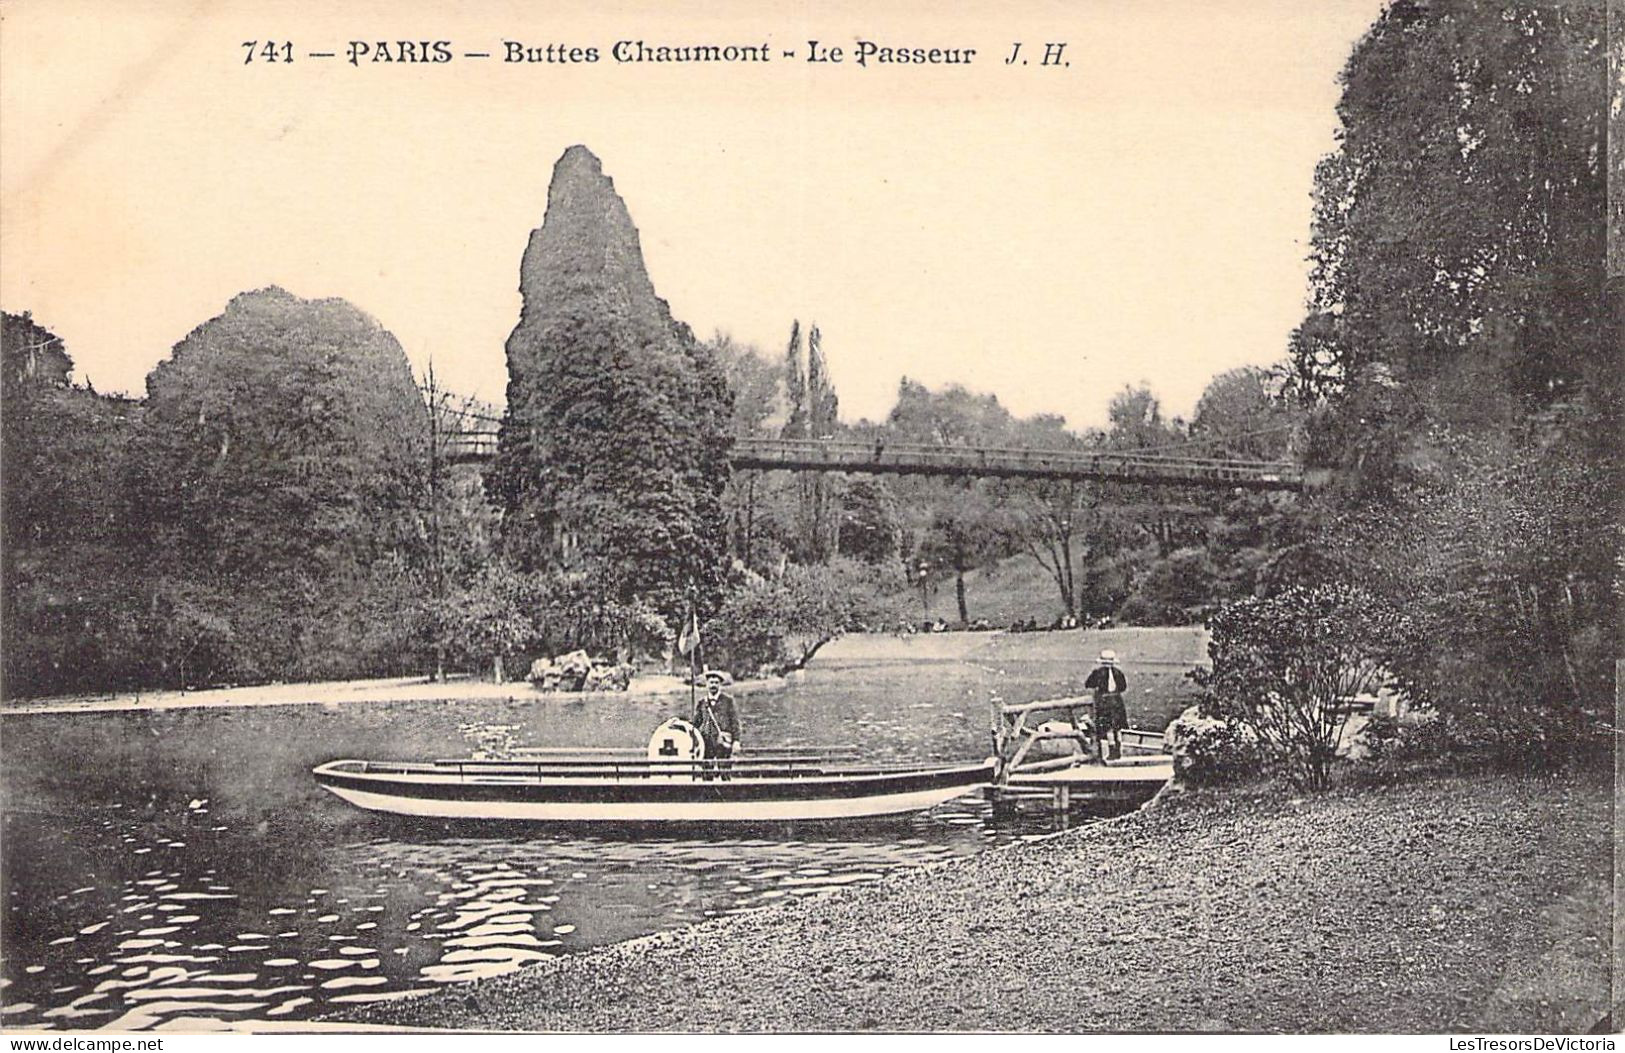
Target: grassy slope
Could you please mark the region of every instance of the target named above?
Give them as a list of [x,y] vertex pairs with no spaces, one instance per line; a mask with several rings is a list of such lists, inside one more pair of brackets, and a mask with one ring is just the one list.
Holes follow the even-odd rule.
[[1453,777],[1297,800],[1249,792],[1191,795],[1118,821],[896,877],[822,902],[799,902],[536,966],[520,973],[370,1010],[373,1020],[420,1026],[585,1030],[1048,1030],[1567,1031],[1588,1029],[1607,1011],[1610,885],[1613,863],[1611,792],[1605,777]]
[[[966,573],[967,609],[970,619],[985,618],[997,627],[1006,627],[1016,620],[1037,619],[1041,625],[1047,625],[1062,613],[1058,590],[1052,577],[1030,556],[1013,556],[985,569]],[[953,576],[932,580],[928,585],[927,617],[953,623],[959,619]],[[921,609],[917,585],[913,594],[913,602],[908,609],[909,616],[917,618]]]

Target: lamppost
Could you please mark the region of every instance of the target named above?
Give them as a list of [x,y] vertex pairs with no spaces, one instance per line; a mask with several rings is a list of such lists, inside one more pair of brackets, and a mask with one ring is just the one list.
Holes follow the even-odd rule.
[[1070,512],[1065,512],[1060,519],[1059,546],[1063,562],[1063,598],[1066,608],[1063,615],[1063,627],[1073,615],[1076,602],[1072,556],[1070,545],[1072,523]]
[[922,617],[928,619],[929,613],[927,587],[927,579],[930,566],[929,561],[921,560],[918,565],[917,572],[922,604]]

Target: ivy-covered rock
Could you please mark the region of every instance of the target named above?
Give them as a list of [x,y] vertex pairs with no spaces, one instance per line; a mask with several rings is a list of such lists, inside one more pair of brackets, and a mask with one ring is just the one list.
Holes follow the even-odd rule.
[[656,293],[644,265],[637,230],[600,161],[583,146],[568,149],[555,166],[543,225],[532,233],[521,267],[522,312],[506,346],[509,375],[506,412],[488,488],[502,510],[501,537],[505,553],[523,569],[593,572],[618,602],[646,601],[674,624],[681,621],[692,596],[706,613],[715,608],[725,567],[725,524],[719,497],[727,480],[731,394],[715,359]]

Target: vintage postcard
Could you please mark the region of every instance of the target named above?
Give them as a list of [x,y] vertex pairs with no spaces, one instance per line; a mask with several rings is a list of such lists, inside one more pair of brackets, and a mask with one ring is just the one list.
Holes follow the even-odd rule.
[[1621,282],[1607,267],[1622,80],[1605,0],[1035,0],[1004,4],[750,4],[9,0],[0,1],[0,296],[3,342],[0,1025],[11,1041],[80,1032],[1375,1033],[1550,1036],[1520,1049],[1614,1049],[1616,698],[1622,580]]

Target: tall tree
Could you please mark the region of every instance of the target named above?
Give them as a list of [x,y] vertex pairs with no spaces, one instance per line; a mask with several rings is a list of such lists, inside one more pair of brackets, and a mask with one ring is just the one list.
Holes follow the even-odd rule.
[[[787,439],[830,439],[838,433],[838,399],[829,380],[821,345],[821,335],[815,323],[808,332],[808,349],[804,360],[800,325],[798,320],[793,323],[784,363],[788,417],[780,434]],[[843,481],[826,474],[808,472],[797,475],[796,486],[798,493],[797,534],[792,548],[801,562],[824,562],[835,554],[839,525],[839,499]]]
[[148,375],[148,395],[137,438],[133,481],[140,504],[152,611],[187,603],[225,619],[237,643],[218,672],[240,678],[340,676],[409,669],[421,644],[399,620],[422,594],[428,554],[423,492],[430,431],[425,408],[399,343],[374,320],[341,300],[307,301],[272,288],[239,295],[221,315],[196,328]]
[[15,696],[140,682],[141,641],[129,627],[137,548],[126,535],[130,521],[123,471],[139,406],[127,399],[101,396],[71,383],[72,360],[62,340],[26,314],[7,313],[0,332],[4,374],[0,387],[0,480],[3,484],[3,536],[0,540],[0,597],[3,601],[5,693]]
[[[1086,543],[1099,512],[1100,486],[1082,480],[1012,480],[992,487],[1005,503],[1010,527],[1028,556],[1040,564],[1055,583],[1063,613],[1074,615],[1082,613],[1083,599],[1078,564],[1096,555]],[[1079,436],[1066,428],[1064,419],[1053,415],[1040,415],[1012,424],[1014,441],[1027,448],[1053,450],[1080,450],[1099,445],[1099,435]]]
[[561,569],[593,573],[613,599],[646,599],[677,624],[693,590],[702,607],[715,608],[726,564],[721,492],[727,480],[731,394],[713,354],[676,320],[656,293],[644,266],[639,239],[625,205],[591,151],[576,145],[555,164],[544,222],[532,235],[521,265],[522,313],[507,343],[509,374],[507,409],[488,486],[503,510],[502,533],[505,551],[524,569]]
[[822,347],[821,333],[815,322],[811,327],[808,338],[807,377],[806,381],[809,427],[809,438],[828,439],[835,437],[838,426],[838,413],[839,401],[829,374],[828,366]]
[[[1190,452],[1200,456],[1272,461],[1293,461],[1300,457],[1306,414],[1300,402],[1284,395],[1278,373],[1258,367],[1244,367],[1219,374],[1209,384],[1198,403],[1190,428]],[[1202,517],[1206,536],[1202,543],[1217,579],[1217,591],[1203,598],[1204,605],[1254,594],[1261,587],[1263,576],[1280,553],[1304,542],[1307,528],[1304,505],[1295,494],[1215,490],[1193,495],[1193,504]]]
[[1399,672],[1465,723],[1499,697],[1527,702],[1515,724],[1527,742],[1574,744],[1609,706],[1607,654],[1594,640],[1617,638],[1621,528],[1616,496],[1625,490],[1620,451],[1621,335],[1604,295],[1606,49],[1602,0],[1492,7],[1456,0],[1398,1],[1388,8],[1356,48],[1343,73],[1338,149],[1316,171],[1310,312],[1291,344],[1296,386],[1317,404],[1308,456],[1338,471],[1327,501],[1331,531],[1314,549],[1340,555],[1326,570],[1359,576],[1419,610],[1419,640],[1450,640],[1448,653],[1419,648]]
[[799,319],[793,321],[784,361],[784,379],[788,409],[788,417],[783,426],[782,437],[790,439],[805,439],[811,437],[811,426],[807,372]]
[[1555,403],[1582,399],[1596,406],[1618,404],[1618,335],[1603,317],[1605,40],[1602,0],[1491,9],[1464,0],[1401,1],[1390,5],[1355,50],[1342,75],[1339,146],[1316,170],[1310,311],[1291,344],[1297,384],[1312,396],[1332,396],[1346,411],[1322,417],[1312,452],[1321,461],[1350,468],[1343,481],[1381,496],[1428,460],[1425,421],[1441,421],[1458,427],[1504,429]]
[[[905,519],[905,528],[912,536],[914,573],[952,573],[961,621],[971,617],[964,575],[1019,550],[1010,530],[1003,493],[994,481],[978,478],[899,478],[896,485]],[[898,441],[947,446],[982,446],[1006,444],[1014,426],[1013,418],[994,396],[973,393],[956,384],[934,393],[915,381],[903,377],[896,402],[886,422],[887,437]]]
[[[795,547],[796,516],[799,505],[799,480],[784,471],[740,470],[732,472],[722,498],[729,529],[731,552],[748,567],[759,572],[775,566],[781,556]],[[790,417],[791,409],[785,364],[765,356],[757,347],[737,342],[720,331],[708,342],[734,396],[730,432],[736,436],[778,438]]]
[[[807,527],[806,552],[815,561],[824,562],[837,553],[840,525],[840,506],[845,490],[845,477],[822,473],[805,473],[806,503],[804,518]],[[838,399],[830,378],[818,326],[813,323],[808,334],[807,378],[806,382],[809,437],[821,440],[834,439],[839,432]]]

